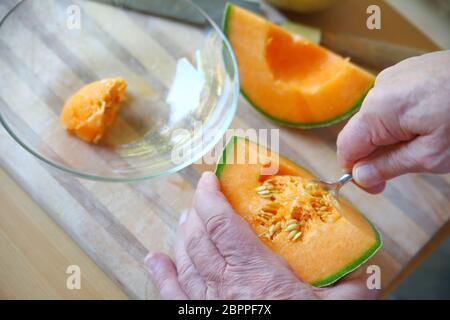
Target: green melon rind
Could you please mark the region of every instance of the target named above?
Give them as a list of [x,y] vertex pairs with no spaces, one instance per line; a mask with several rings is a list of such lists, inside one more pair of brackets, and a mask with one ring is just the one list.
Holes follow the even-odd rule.
[[358,111],[362,104],[366,96],[371,88],[365,93],[354,103],[353,107],[331,119],[317,122],[310,122],[306,123],[298,122],[291,122],[283,119],[277,118],[269,114],[256,106],[256,105],[241,88],[241,93],[249,103],[256,111],[272,121],[281,125],[295,128],[304,129],[327,127],[340,122],[348,118]]
[[[319,287],[324,287],[330,285],[334,283],[349,273],[353,271],[359,267],[374,255],[382,246],[382,240],[381,235],[377,228],[360,212],[359,212],[364,218],[370,224],[373,229],[375,236],[375,243],[368,249],[358,258],[354,261],[338,271],[322,279],[317,280],[311,283],[312,286]],[[227,163],[227,155],[232,149],[236,143],[238,139],[243,139],[248,140],[248,139],[236,136],[232,136],[227,143],[223,150],[215,169],[215,174],[219,179]],[[307,171],[303,166],[302,168]]]
[[230,16],[233,6],[233,4],[229,2],[228,1],[225,7],[223,16],[222,21],[222,30],[225,36],[228,37],[229,15]]
[[[348,118],[356,112],[358,111],[361,106],[364,99],[369,91],[370,91],[371,87],[355,102],[351,108],[340,114],[330,119],[317,122],[292,122],[282,119],[273,116],[264,111],[257,106],[250,98],[241,87],[241,93],[253,108],[258,112],[264,116],[272,121],[281,125],[291,127],[303,129],[307,129],[325,127],[338,123]],[[223,31],[226,37],[229,38],[228,29],[230,21],[230,15],[234,5],[230,3],[227,3],[224,13],[223,20]]]
[[300,23],[290,21],[286,21],[280,25],[282,28],[292,33],[300,36],[307,39],[316,44],[320,44],[321,38],[322,38],[322,34],[321,30],[317,28],[304,25]]
[[226,165],[228,151],[233,148],[239,137],[237,136],[232,136],[226,144],[218,161],[214,172],[217,177],[220,178],[222,172]]
[[360,212],[359,212],[366,220],[370,224],[373,229],[375,236],[375,243],[360,257],[342,269],[337,272],[322,279],[312,282],[311,285],[318,287],[324,287],[333,284],[341,278],[355,270],[363,264],[375,254],[382,246],[382,239],[380,233],[376,227]]

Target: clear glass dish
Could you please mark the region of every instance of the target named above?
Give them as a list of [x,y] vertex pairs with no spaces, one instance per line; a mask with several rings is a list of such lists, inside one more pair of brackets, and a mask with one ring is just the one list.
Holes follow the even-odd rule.
[[[0,24],[0,121],[13,138],[24,148],[49,165],[85,178],[106,181],[136,181],[175,172],[195,162],[218,143],[234,118],[239,92],[239,81],[236,61],[229,44],[219,28],[199,9],[187,0],[175,0],[177,9],[190,12],[205,23],[192,24],[162,16],[136,12],[113,6],[85,0],[24,0],[11,11]],[[66,99],[87,83],[111,77],[124,77],[128,83],[127,96],[116,121],[98,145],[88,144],[66,132],[60,123],[59,116]]]

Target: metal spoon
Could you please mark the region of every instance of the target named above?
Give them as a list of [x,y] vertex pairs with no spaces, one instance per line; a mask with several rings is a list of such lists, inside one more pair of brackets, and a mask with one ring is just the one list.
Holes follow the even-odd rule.
[[347,173],[342,176],[337,182],[314,181],[323,187],[324,189],[332,194],[338,199],[340,189],[346,184],[352,180],[353,178],[351,173]]

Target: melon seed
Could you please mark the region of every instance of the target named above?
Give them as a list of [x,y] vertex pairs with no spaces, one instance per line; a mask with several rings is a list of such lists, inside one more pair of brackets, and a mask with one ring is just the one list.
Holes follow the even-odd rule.
[[294,230],[290,232],[288,236],[288,239],[293,239],[293,236],[294,238],[297,233],[297,230]]
[[282,226],[282,222],[280,221],[276,223],[274,228],[275,232],[280,230]]
[[274,229],[275,225],[271,225],[268,230],[269,235],[271,238],[274,232]]
[[296,241],[302,234],[301,230],[300,232],[299,230],[292,239],[294,241]]
[[297,230],[298,228],[298,224],[294,223],[296,224],[291,224],[286,227],[285,231],[288,232],[293,230]]

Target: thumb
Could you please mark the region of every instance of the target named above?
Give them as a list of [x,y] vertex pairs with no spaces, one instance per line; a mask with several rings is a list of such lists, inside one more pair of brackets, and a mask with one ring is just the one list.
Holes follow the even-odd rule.
[[417,140],[413,140],[412,142],[399,144],[387,147],[381,148],[369,156],[357,162],[353,168],[353,176],[356,183],[364,188],[371,188],[381,184],[390,179],[406,173],[420,171],[421,167],[414,156],[414,152],[416,149]]
[[413,139],[414,137],[413,133],[402,129],[399,123],[398,109],[399,111],[401,106],[394,104],[400,101],[391,101],[383,88],[378,90],[376,86],[368,94],[364,100],[360,111],[353,116],[339,134],[337,141],[337,154],[340,165],[345,169],[349,170],[360,160],[367,157],[379,148],[392,145]]
[[236,249],[235,241],[230,240],[242,240],[248,242],[258,243],[259,241],[251,228],[233,209],[224,195],[220,190],[220,185],[218,180],[214,174],[209,172],[205,172],[200,179],[194,199],[194,208],[200,219],[203,223],[210,238],[215,244],[220,252],[229,252]]

